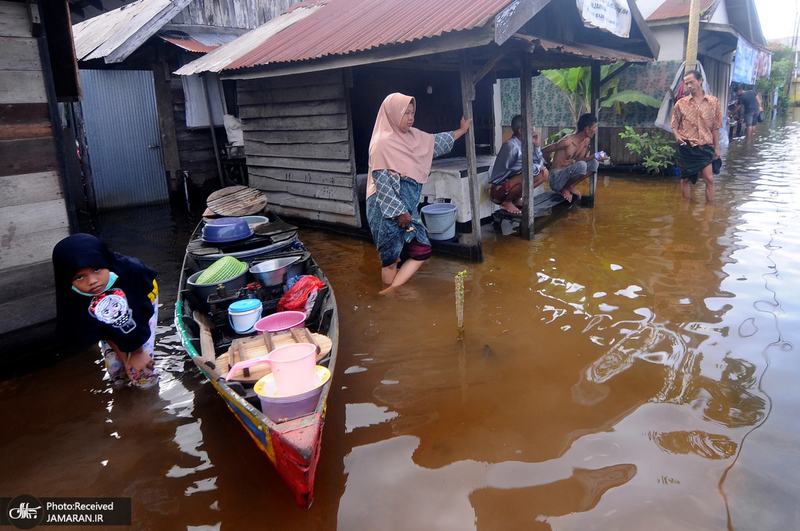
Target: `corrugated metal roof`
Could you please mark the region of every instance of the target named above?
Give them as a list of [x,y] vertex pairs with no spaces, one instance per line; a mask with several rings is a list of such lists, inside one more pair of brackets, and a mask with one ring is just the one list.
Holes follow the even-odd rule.
[[505,7],[514,0],[332,0],[322,7],[245,53],[236,57],[224,69],[238,69],[274,63],[300,61],[367,50],[384,45],[410,42],[424,38],[434,37],[452,31],[461,31],[483,26]]
[[179,75],[190,75],[206,71],[219,72],[229,65],[232,61],[250,52],[260,46],[269,39],[293,24],[307,17],[319,9],[325,3],[318,1],[312,1],[295,5],[282,15],[271,20],[267,23],[243,35],[232,42],[226,44],[198,59],[178,69],[175,73]]
[[550,52],[557,52],[575,56],[584,57],[601,60],[633,62],[650,62],[653,60],[649,57],[601,47],[581,44],[566,44],[538,38],[536,38],[531,41],[535,43],[545,51]]
[[215,45],[207,45],[188,37],[171,37],[163,35],[159,35],[160,38],[185,50],[193,52],[206,53],[210,52],[219,47],[223,43],[219,43]]
[[221,33],[217,31],[212,32],[204,31],[203,28],[191,27],[187,27],[186,30],[173,30],[163,31],[158,34],[160,38],[188,51],[203,53],[208,53],[216,49],[222,45],[230,42],[236,39],[241,33]]
[[[652,13],[646,20],[649,21],[663,20],[688,17],[690,10],[690,0],[665,0],[663,4]],[[716,0],[700,0],[700,10],[701,14],[709,10],[714,4]]]
[[104,59],[106,63],[121,62],[158,31],[178,13],[188,5],[191,0],[138,0],[131,3],[80,23],[74,25],[72,29],[77,59],[81,60]]

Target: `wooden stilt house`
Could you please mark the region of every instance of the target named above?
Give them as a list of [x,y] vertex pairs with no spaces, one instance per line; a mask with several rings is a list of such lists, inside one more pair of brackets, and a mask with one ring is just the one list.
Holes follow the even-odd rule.
[[[632,1],[621,3],[610,0],[587,3],[587,9],[607,9],[607,17],[628,22],[617,34],[596,27],[597,18],[579,11],[574,0],[315,0],[295,5],[288,13],[179,69],[176,74],[220,73],[223,79],[236,80],[239,116],[242,120],[250,184],[268,192],[270,208],[282,215],[354,227],[364,226],[359,186],[367,170],[368,145],[377,111],[384,96],[395,91],[415,96],[418,105],[415,126],[430,133],[455,129],[461,116],[475,119],[469,132],[450,155],[463,158],[463,173],[469,181],[469,204],[458,206],[478,213],[482,191],[477,180],[477,156],[496,153],[493,82],[500,77],[521,77],[524,109],[531,109],[530,78],[540,70],[624,60],[649,61],[657,55],[658,46]],[[522,232],[526,238],[533,234],[533,211],[524,212]],[[481,258],[480,231],[473,230],[470,242],[475,260]],[[308,13],[291,22],[287,20],[298,12]],[[526,188],[525,196],[532,200],[532,191]],[[480,222],[473,217],[473,228]]]

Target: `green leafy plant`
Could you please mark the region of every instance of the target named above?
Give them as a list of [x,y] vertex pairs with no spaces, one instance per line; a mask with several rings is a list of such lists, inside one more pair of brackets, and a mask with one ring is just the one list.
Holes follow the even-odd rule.
[[785,113],[791,103],[792,80],[792,73],[795,67],[794,50],[788,46],[774,42],[767,47],[772,53],[771,73],[769,78],[756,78],[756,92],[761,95],[763,106],[766,113],[771,113],[775,90],[778,89],[778,109],[781,114]]
[[631,126],[626,126],[624,132],[620,132],[619,135],[622,139],[627,140],[626,147],[632,152],[642,157],[642,164],[648,173],[663,174],[666,169],[671,165],[676,152],[674,141],[669,139],[658,133],[651,135],[647,133],[638,134]]
[[553,144],[568,134],[573,133],[574,129],[572,128],[565,128],[553,134],[548,137],[547,145]]
[[[575,124],[580,116],[591,109],[591,69],[587,67],[577,67],[565,69],[544,70],[540,73],[565,93]],[[600,108],[606,108],[614,106],[619,110],[620,104],[637,103],[656,108],[660,107],[660,101],[644,93],[634,90],[628,90],[618,91],[619,77],[610,77],[626,63],[619,62],[611,65],[602,65],[600,69]]]

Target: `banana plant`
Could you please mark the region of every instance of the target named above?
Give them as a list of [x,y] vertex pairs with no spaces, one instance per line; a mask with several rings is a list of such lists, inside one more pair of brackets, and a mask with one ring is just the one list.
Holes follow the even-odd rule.
[[[591,109],[591,69],[587,67],[573,67],[575,68],[544,70],[540,73],[565,93],[575,124],[580,116]],[[619,78],[614,78],[604,81],[609,76],[623,66],[625,62],[620,62],[608,65],[602,65],[600,69],[601,88],[600,93],[600,107],[608,108],[614,106],[620,113],[620,104],[637,103],[656,108],[660,107],[660,101],[644,93],[634,90],[628,90],[618,91]]]

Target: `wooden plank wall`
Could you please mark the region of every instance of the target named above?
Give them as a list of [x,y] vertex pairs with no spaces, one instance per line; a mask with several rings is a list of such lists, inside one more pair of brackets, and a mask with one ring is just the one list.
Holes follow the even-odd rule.
[[[180,169],[188,172],[190,181],[194,185],[209,192],[215,186],[219,186],[219,177],[211,132],[208,127],[190,129],[186,127],[185,108],[185,98],[181,77],[172,75],[168,81],[171,94],[175,141],[177,148]],[[218,145],[223,147],[227,140],[224,128],[219,126],[216,130]]]
[[262,25],[281,14],[291,6],[302,0],[273,0],[266,2],[262,0],[194,0],[179,14],[173,20],[173,24],[180,24],[253,29]]
[[250,185],[267,192],[269,208],[277,214],[357,227],[361,225],[355,187],[355,169],[352,134],[346,89],[342,70],[310,74],[238,82],[239,115],[242,121]]
[[0,57],[0,334],[52,319],[55,314],[51,259],[52,248],[61,239],[69,235],[68,217],[60,182],[59,167],[49,114],[44,78],[37,39],[32,36],[25,3],[0,1],[0,46],[4,50]]

